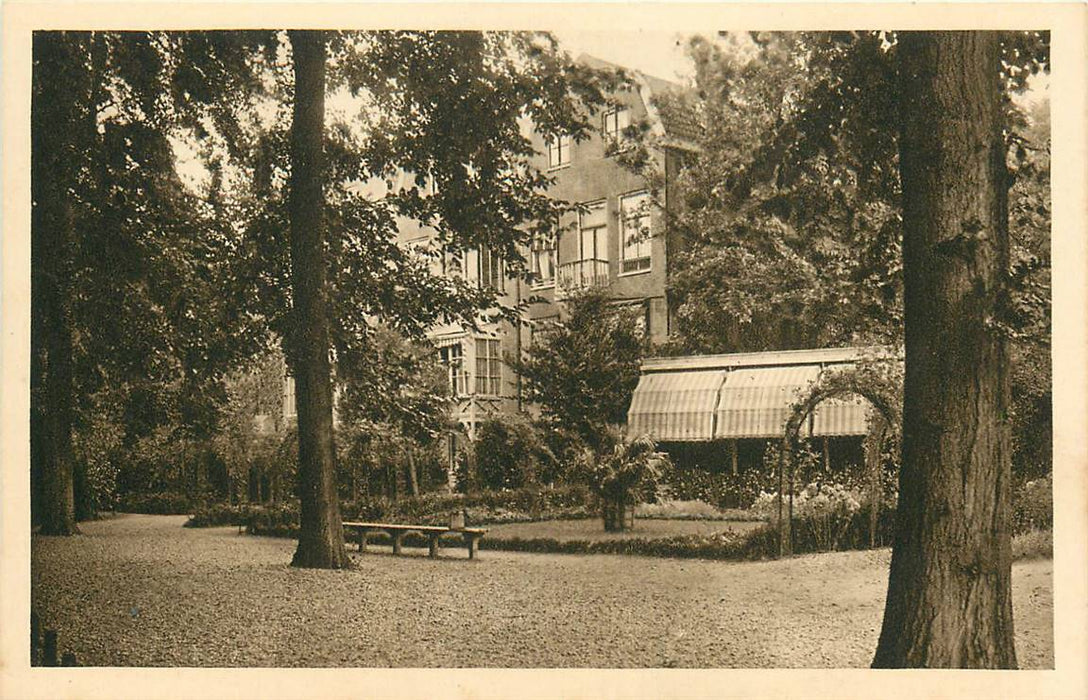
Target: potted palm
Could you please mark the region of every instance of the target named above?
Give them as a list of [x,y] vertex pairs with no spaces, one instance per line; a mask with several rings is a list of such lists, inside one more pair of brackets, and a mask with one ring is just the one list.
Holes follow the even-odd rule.
[[589,485],[601,502],[603,523],[606,531],[621,531],[627,528],[628,509],[637,504],[648,489],[655,486],[670,463],[666,454],[658,451],[655,441],[648,435],[642,435],[630,440],[618,439],[610,451],[589,460]]

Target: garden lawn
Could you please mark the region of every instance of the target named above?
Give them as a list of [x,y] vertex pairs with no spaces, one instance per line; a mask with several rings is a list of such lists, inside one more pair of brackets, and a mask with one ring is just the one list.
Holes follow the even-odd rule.
[[636,519],[633,528],[618,532],[605,532],[601,518],[553,520],[535,522],[489,525],[487,539],[500,539],[519,538],[523,539],[548,538],[562,542],[569,541],[598,541],[628,539],[659,539],[687,535],[710,535],[728,531],[745,532],[767,524],[762,521],[680,520],[650,519]]
[[[877,642],[890,556],[887,550],[810,555],[782,561],[736,563],[604,555],[550,555],[487,551],[469,562],[463,549],[445,549],[440,560],[427,559],[421,549],[396,558],[377,547],[375,553],[351,555],[358,568],[346,571],[299,570],[288,567],[295,541],[239,535],[236,528],[183,529],[184,517],[131,515],[81,524],[82,536],[32,538],[32,601],[46,627],[58,629],[62,651],[73,651],[83,665],[155,666],[642,667],[867,667]],[[1053,666],[1052,561],[1043,558],[1013,565],[1017,653],[1022,668],[1048,668]]]

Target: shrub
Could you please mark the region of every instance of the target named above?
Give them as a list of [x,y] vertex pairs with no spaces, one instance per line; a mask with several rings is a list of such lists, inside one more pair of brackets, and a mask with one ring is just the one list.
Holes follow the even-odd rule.
[[723,511],[705,502],[698,500],[674,500],[660,496],[656,502],[639,504],[635,510],[636,517],[654,519],[719,520],[748,520],[753,519],[749,513],[742,511]]
[[1012,537],[1012,556],[1014,560],[1053,558],[1053,533],[1052,529],[1042,530],[1035,529]]
[[196,509],[184,526],[196,528],[223,526],[238,526],[247,525],[254,516],[266,507],[256,504],[243,504],[235,505],[223,503],[214,503]]
[[[541,487],[482,493],[470,495],[435,493],[398,500],[379,498],[341,503],[342,519],[393,523],[447,525],[452,513],[463,512],[468,525],[591,517],[589,504],[591,497],[586,487],[578,485],[563,487]],[[251,507],[247,523],[253,534],[270,535],[283,534],[290,535],[297,530],[298,506],[292,503],[276,507]],[[217,524],[238,524],[210,522],[216,517],[227,518],[231,515],[215,515],[210,512],[191,521],[193,527],[210,526]]]
[[771,557],[777,554],[777,535],[768,525],[745,532],[730,531],[704,535],[683,535],[666,538],[634,538],[603,540],[557,540],[553,538],[518,538],[486,537],[480,540],[480,549],[502,550],[545,553],[595,554],[612,554],[721,560],[757,560]]
[[177,492],[165,491],[161,492],[141,493],[126,494],[119,499],[118,510],[122,512],[148,514],[171,515],[188,514],[194,511],[194,505],[192,501],[187,495]]
[[[809,484],[794,495],[792,529],[793,553],[819,552],[867,548],[869,543],[871,505],[863,494],[836,483]],[[894,503],[882,503],[877,523],[875,545],[880,546],[891,542],[894,535]],[[763,492],[752,507],[753,514],[766,518],[777,532],[778,508],[778,494]],[[783,500],[783,515],[788,518],[788,500]]]
[[720,509],[735,508],[749,508],[762,490],[777,487],[771,485],[773,473],[769,475],[755,469],[743,471],[735,475],[723,472],[713,472],[698,468],[677,468],[668,470],[663,480],[664,491],[669,497],[679,500],[695,500],[702,501]]
[[517,416],[496,416],[481,423],[478,429],[474,447],[476,456],[476,465],[478,484],[482,488],[491,490],[520,488],[536,482],[539,476],[554,459],[534,426],[525,419]]
[[1014,491],[1013,498],[1014,509],[1012,529],[1013,535],[1022,534],[1035,530],[1047,530],[1053,528],[1053,489],[1051,475],[1026,482]]

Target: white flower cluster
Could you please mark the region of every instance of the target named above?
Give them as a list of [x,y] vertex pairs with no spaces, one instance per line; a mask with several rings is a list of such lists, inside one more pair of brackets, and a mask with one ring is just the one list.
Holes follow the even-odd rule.
[[[861,509],[861,495],[840,484],[830,483],[814,483],[806,486],[793,496],[793,514],[795,518],[838,517],[849,517]],[[774,492],[770,493],[762,491],[751,507],[753,513],[770,520],[776,519],[778,511],[778,494]],[[788,493],[782,502],[788,502]]]

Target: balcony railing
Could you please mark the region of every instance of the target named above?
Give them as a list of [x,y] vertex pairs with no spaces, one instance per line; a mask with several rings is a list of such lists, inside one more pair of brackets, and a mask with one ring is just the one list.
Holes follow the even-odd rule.
[[609,261],[596,259],[586,259],[563,264],[558,267],[556,282],[556,297],[561,298],[566,297],[577,291],[593,288],[606,287],[609,283]]

